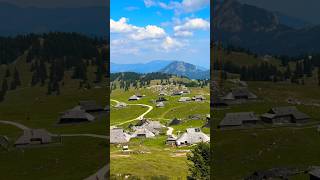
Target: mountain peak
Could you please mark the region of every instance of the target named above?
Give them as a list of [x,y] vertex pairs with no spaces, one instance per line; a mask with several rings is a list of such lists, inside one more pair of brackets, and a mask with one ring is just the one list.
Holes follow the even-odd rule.
[[161,70],[159,71],[161,72],[169,74],[177,75],[181,76],[185,76],[191,79],[208,79],[210,78],[210,74],[209,70],[204,70],[203,68],[199,68],[198,66],[185,62],[181,61],[175,61],[173,62]]

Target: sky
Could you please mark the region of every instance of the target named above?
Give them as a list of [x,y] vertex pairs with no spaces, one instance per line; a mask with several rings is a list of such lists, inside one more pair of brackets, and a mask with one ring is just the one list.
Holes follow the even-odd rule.
[[68,8],[86,7],[95,6],[107,6],[110,0],[0,0],[0,2],[3,2],[15,4],[21,7],[28,7],[32,6],[32,7],[51,8],[61,7]]
[[240,2],[244,2],[248,4],[255,5],[262,8],[283,13],[290,16],[296,17],[311,23],[316,24],[320,24],[320,9],[319,11],[320,5],[320,0],[240,0]]
[[121,64],[145,63],[155,60],[172,60],[183,61],[207,68],[209,68],[210,62],[210,53],[209,49],[210,33],[210,0],[120,0],[111,0],[110,5],[110,50],[111,62]]

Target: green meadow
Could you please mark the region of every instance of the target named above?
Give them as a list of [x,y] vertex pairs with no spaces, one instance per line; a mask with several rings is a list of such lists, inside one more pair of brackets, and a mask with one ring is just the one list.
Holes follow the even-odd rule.
[[[215,170],[214,179],[241,179],[252,174],[254,171],[265,170],[278,167],[293,167],[306,169],[310,166],[320,166],[319,147],[320,134],[317,131],[317,127],[320,122],[320,108],[312,103],[320,103],[320,87],[315,85],[301,85],[286,83],[258,82],[249,82],[249,89],[257,95],[259,100],[229,107],[224,109],[214,109],[214,131],[215,143],[213,156],[215,160],[214,165]],[[311,121],[305,125],[288,127],[275,127],[268,125],[261,127],[246,129],[220,130],[216,128],[227,112],[245,112],[252,111],[259,115],[268,111],[270,108],[280,106],[293,106],[286,101],[289,97],[300,101],[301,105],[294,105],[301,111],[307,114],[311,117]],[[301,174],[291,179],[308,179],[308,174]]]
[[[71,72],[66,72],[63,80],[60,85],[60,95],[47,95],[47,85],[43,86],[37,85],[32,87],[28,84],[31,80],[30,64],[25,62],[25,57],[21,56],[14,64],[0,66],[0,77],[4,76],[3,72],[8,68],[12,70],[16,66],[20,74],[22,85],[15,90],[9,90],[6,95],[4,101],[0,102],[0,120],[17,122],[34,129],[45,129],[54,134],[92,134],[107,135],[107,130],[106,123],[107,115],[97,117],[95,121],[91,123],[85,123],[66,125],[58,125],[58,120],[61,113],[76,106],[80,100],[94,100],[104,107],[107,103],[107,88],[106,79],[103,83],[95,84],[91,83],[91,89],[79,88],[79,84],[80,80],[71,79]],[[61,144],[53,144],[43,147],[36,147],[20,149],[14,148],[13,144],[22,133],[22,130],[10,125],[0,124],[0,135],[7,136],[11,145],[8,151],[2,149],[0,152],[0,179],[75,179],[84,179],[97,171],[106,164],[107,152],[106,139],[101,139],[90,137],[63,137]],[[94,67],[90,66],[87,71],[88,75],[88,81],[93,83],[93,77]]]
[[[131,152],[129,153],[122,151],[122,146],[115,145],[111,145],[111,174],[116,175],[122,175],[129,174],[144,179],[149,179],[153,176],[165,176],[171,179],[186,179],[188,172],[188,168],[186,155],[190,147],[173,147],[165,144],[166,137],[168,136],[163,135],[148,139],[131,139],[128,145]],[[203,88],[191,88],[191,94],[182,95],[190,97],[196,95],[203,94],[206,98],[206,102],[188,102],[184,103],[178,102],[181,96],[164,96],[169,101],[165,101],[165,107],[157,108],[154,102],[158,97],[159,92],[153,91],[147,88],[134,89],[132,88],[127,91],[117,89],[112,91],[111,95],[111,99],[130,104],[144,104],[152,106],[153,110],[144,117],[159,121],[165,125],[170,122],[173,118],[178,118],[182,120],[182,124],[170,126],[174,129],[173,133],[177,135],[184,132],[187,128],[194,127],[201,127],[205,125],[206,121],[205,119],[207,114],[210,114],[209,99],[210,101],[209,90],[208,86]],[[119,109],[111,107],[111,125],[115,125],[119,122],[124,122],[138,117],[137,113],[141,114],[149,109],[146,107],[128,105],[127,107]],[[128,101],[128,98],[138,92],[146,96],[137,101]],[[188,116],[198,114],[202,116],[202,120],[191,120]],[[130,124],[134,124],[137,122],[135,121],[121,125],[120,127],[127,129]],[[209,128],[201,128],[205,133],[209,134]],[[114,105],[117,103],[111,103]]]

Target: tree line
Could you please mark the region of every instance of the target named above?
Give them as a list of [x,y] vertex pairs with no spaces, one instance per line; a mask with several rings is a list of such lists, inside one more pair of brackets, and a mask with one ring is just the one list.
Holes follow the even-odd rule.
[[[107,64],[109,56],[109,49],[105,39],[97,37],[91,37],[76,33],[54,32],[49,33],[20,35],[15,37],[0,37],[0,64],[9,64],[15,61],[18,57],[23,56],[30,65],[31,66],[30,71],[32,72],[31,83],[30,81],[31,86],[39,85],[48,87],[48,94],[60,94],[60,85],[64,83],[62,81],[66,71],[72,71],[72,78],[82,80],[79,84],[79,88],[84,85],[89,86],[88,77],[87,78],[88,66],[96,66],[94,83],[100,83],[106,75],[108,67]],[[18,87],[20,84],[16,81],[11,84],[12,87]],[[14,74],[19,74],[19,72],[14,72]],[[4,84],[7,80],[3,80]],[[5,94],[3,90],[1,94]]]
[[[192,81],[174,80],[170,78],[176,77],[170,74],[159,72],[155,72],[151,73],[143,74],[132,72],[122,72],[118,73],[111,73],[110,78],[111,84],[110,89],[111,87],[111,91],[117,89],[117,88],[122,89],[126,91],[130,89],[131,88],[136,88],[134,89],[142,88],[148,86],[150,86],[152,80],[158,80],[157,84],[160,85],[164,85],[172,83],[172,84],[177,85],[184,85],[187,87],[201,87],[208,86],[210,80],[200,80]],[[185,77],[179,77],[182,78],[187,78]]]

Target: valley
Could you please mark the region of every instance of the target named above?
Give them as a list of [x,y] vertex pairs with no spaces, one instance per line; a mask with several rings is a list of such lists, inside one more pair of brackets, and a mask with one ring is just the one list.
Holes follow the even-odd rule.
[[[158,77],[152,79],[148,85],[140,86],[141,81],[138,80],[137,85],[129,88],[119,89],[120,85],[119,77],[114,79],[111,84],[111,88],[115,86],[118,88],[113,88],[111,95],[111,112],[110,116],[111,132],[111,155],[111,177],[116,178],[123,177],[127,175],[132,178],[172,178],[186,179],[188,174],[187,155],[194,145],[176,145],[175,141],[178,141],[180,136],[185,133],[188,128],[200,128],[203,133],[207,134],[206,138],[210,137],[210,129],[206,126],[210,112],[209,101],[209,86],[205,83],[202,88],[198,85],[194,87],[187,87],[179,83],[179,81],[193,81],[186,78],[181,78],[173,76],[167,79],[161,79],[161,73]],[[140,130],[139,126],[143,126],[155,133],[155,136],[151,134],[145,134],[144,137],[135,137]],[[126,134],[129,139],[120,143],[118,138],[122,135],[118,133],[121,127],[121,132]],[[155,128],[157,123],[161,127],[158,132],[148,127],[148,123],[153,124]],[[198,102],[191,99],[191,98],[201,94],[205,99]],[[130,97],[135,94],[142,97],[133,101],[129,101]],[[183,97],[190,97],[189,102],[178,102]],[[186,93],[173,95],[174,92],[184,89]],[[159,102],[163,102],[164,106],[158,106]],[[164,101],[155,102],[163,98]],[[173,141],[168,141],[170,137]],[[172,84],[175,80],[176,85]],[[197,84],[200,82],[194,80]],[[121,75],[125,76],[126,72]],[[175,121],[179,123],[172,123]]]

